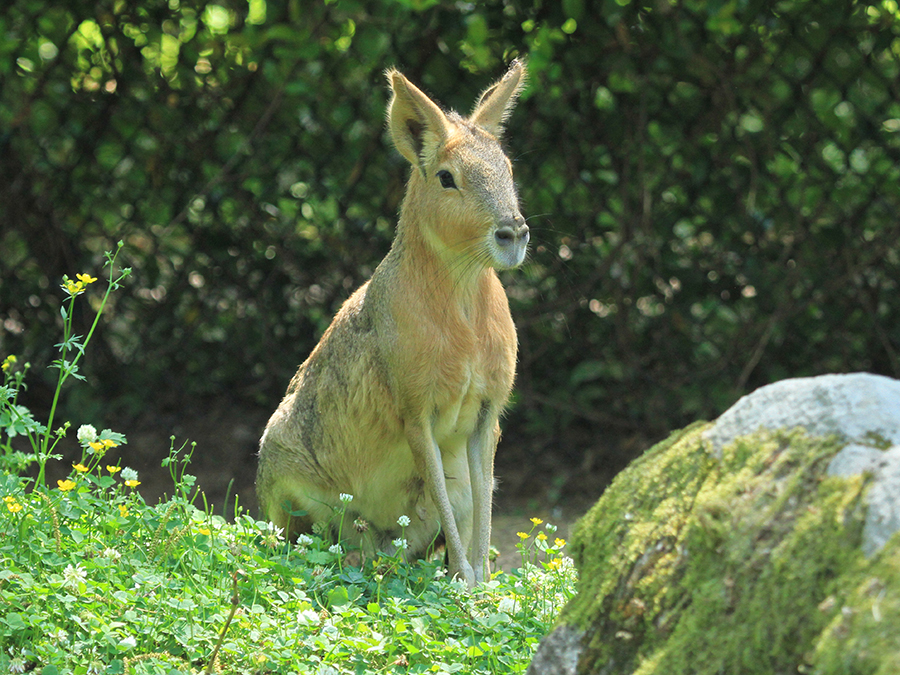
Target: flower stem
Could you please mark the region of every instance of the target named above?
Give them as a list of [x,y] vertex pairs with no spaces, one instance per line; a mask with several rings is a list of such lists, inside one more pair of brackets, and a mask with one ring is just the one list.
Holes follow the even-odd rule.
[[39,469],[36,485],[45,485],[45,467],[49,458],[50,446],[50,439],[53,432],[53,423],[63,385],[70,375],[77,372],[77,365],[98,324],[111,292],[119,287],[119,282],[130,274],[130,268],[123,269],[118,278],[114,278],[114,265],[116,257],[123,246],[123,242],[119,240],[115,253],[106,253],[107,261],[104,266],[108,265],[110,269],[109,279],[107,288],[87,335],[79,349],[77,349],[71,364],[66,363],[72,331],[72,319],[75,299],[79,293],[70,293],[70,299],[68,312],[63,312],[63,341],[61,347],[61,357],[59,363],[60,372],[47,423],[37,456]]

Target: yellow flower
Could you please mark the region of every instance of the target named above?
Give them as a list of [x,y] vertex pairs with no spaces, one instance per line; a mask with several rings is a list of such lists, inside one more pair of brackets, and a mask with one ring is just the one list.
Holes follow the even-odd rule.
[[75,482],[71,480],[57,480],[58,486],[61,491],[66,492],[73,490],[76,486]]
[[565,546],[566,544],[566,540],[561,538],[556,538],[554,542],[555,548],[559,549]]
[[7,356],[4,360],[0,366],[0,371],[1,369],[3,373],[7,371],[11,365],[17,362],[17,356],[11,354],[11,355]]
[[547,563],[545,568],[551,571],[557,570],[560,566],[561,562],[561,558],[554,558]]
[[63,289],[67,291],[70,295],[74,296],[80,294],[84,289],[84,283],[80,281],[73,281],[64,277],[64,282]]
[[545,521],[539,518],[534,517],[529,520],[536,526],[541,524]]
[[12,513],[16,513],[22,510],[23,506],[12,496],[4,497],[4,501],[9,512]]
[[88,274],[76,274],[77,281],[73,281],[66,276],[63,277],[63,284],[62,288],[72,296],[78,295],[84,291],[86,286],[98,280]]
[[111,474],[114,474],[120,471],[121,469],[122,468],[118,466],[108,465],[106,467],[107,471]]
[[211,532],[208,528],[204,528],[202,527],[197,529],[198,533],[206,536],[210,536]]
[[141,482],[137,480],[125,480],[125,485],[133,488],[138,486],[142,483]]
[[80,464],[73,464],[73,467],[77,472],[82,473],[86,472],[89,470],[87,466],[84,465],[79,463]]
[[547,539],[547,535],[543,532],[539,532],[536,536],[536,539],[540,541],[544,541]]
[[528,539],[529,538],[529,534],[522,532],[517,532],[517,536],[522,540]]
[[118,505],[119,512],[122,517],[126,517],[130,514],[126,505]]
[[117,446],[119,444],[109,439],[101,439],[97,441],[89,442],[88,446],[93,453],[101,457],[105,454],[106,451]]

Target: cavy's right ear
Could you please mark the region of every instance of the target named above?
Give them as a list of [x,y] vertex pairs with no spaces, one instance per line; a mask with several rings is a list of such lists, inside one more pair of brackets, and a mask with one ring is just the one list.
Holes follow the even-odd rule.
[[449,121],[443,111],[420,90],[398,71],[392,68],[386,72],[393,94],[388,110],[388,124],[393,142],[400,153],[412,164],[424,172],[426,166],[434,157],[438,149],[449,136]]

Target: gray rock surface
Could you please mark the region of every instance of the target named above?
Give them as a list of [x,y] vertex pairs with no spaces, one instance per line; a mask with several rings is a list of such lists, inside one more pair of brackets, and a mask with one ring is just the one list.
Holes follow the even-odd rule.
[[873,447],[850,443],[843,448],[831,461],[827,470],[828,475],[847,477],[877,470],[885,456],[885,452]]
[[900,445],[896,445],[883,453],[883,458],[874,471],[875,480],[867,496],[868,507],[863,535],[864,537],[862,548],[865,556],[871,556],[880,550],[892,535],[900,529]]
[[704,435],[711,444],[713,453],[720,458],[723,447],[739,437],[759,430],[802,427],[811,435],[838,435],[849,442],[832,460],[828,469],[829,475],[849,476],[869,472],[874,474],[874,482],[867,496],[867,515],[864,533],[863,551],[869,557],[882,548],[892,534],[900,529],[900,381],[882,376],[865,373],[853,373],[784,380],[761,388],[742,398],[719,418]]
[[737,437],[755,432],[761,428],[772,430],[802,426],[812,435],[836,434],[848,440],[871,446],[875,435],[892,445],[900,445],[900,381],[882,376],[865,373],[854,373],[790,379],[765,386],[742,398],[716,420],[715,425],[704,434],[712,444],[715,454],[720,457],[722,447]]
[[541,641],[540,647],[528,668],[525,675],[576,675],[578,659],[581,652],[581,639],[584,633],[566,625],[560,625]]

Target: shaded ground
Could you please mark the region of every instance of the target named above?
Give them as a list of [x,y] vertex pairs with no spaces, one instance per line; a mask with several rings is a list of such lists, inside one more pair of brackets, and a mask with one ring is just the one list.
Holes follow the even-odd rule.
[[[515,546],[518,541],[517,532],[531,530],[530,518],[538,517],[559,527],[554,536],[568,539],[573,525],[599,497],[606,485],[635,453],[647,446],[639,438],[627,443],[597,441],[601,431],[574,433],[556,448],[549,448],[534,439],[517,437],[514,429],[506,428],[498,451],[495,470],[498,480],[494,511],[492,544],[501,552],[500,564],[505,569],[515,568],[522,562]],[[198,477],[198,484],[217,513],[228,517],[233,516],[235,501],[254,515],[258,515],[254,485],[258,440],[272,410],[224,403],[216,407],[147,418],[116,430],[126,434],[129,443],[122,450],[122,465],[138,469],[141,482],[140,491],[147,502],[154,502],[172,491],[172,478],[160,463],[168,454],[174,436],[175,448],[196,443],[188,472]],[[50,472],[52,481],[59,477]]]

